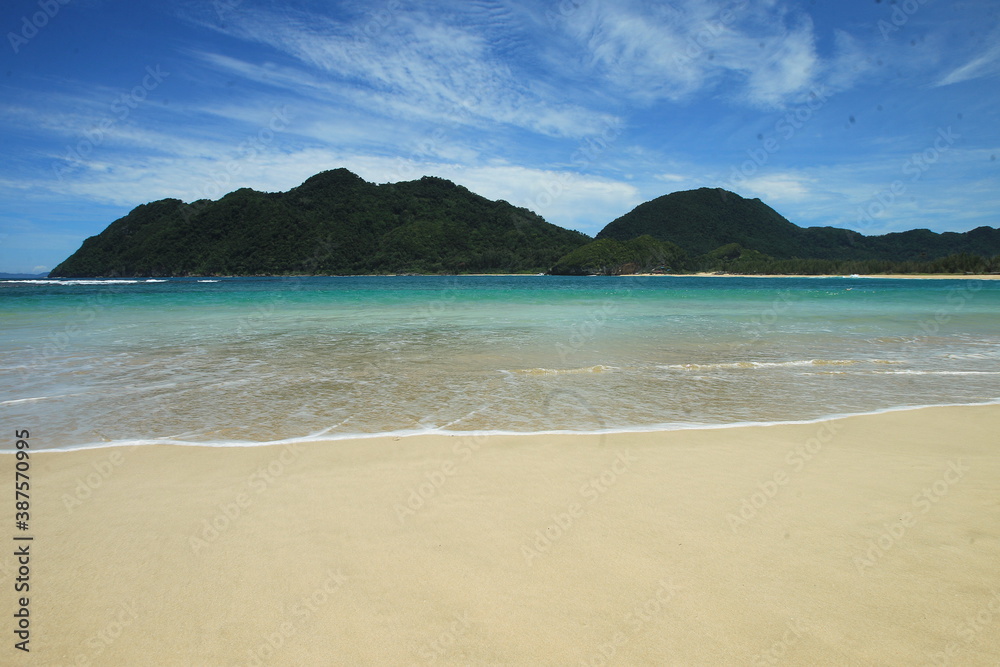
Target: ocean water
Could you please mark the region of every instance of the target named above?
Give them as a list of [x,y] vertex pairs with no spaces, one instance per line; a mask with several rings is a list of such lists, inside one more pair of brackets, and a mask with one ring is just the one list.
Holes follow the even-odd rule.
[[7,428],[30,429],[38,447],[71,448],[117,442],[164,440],[217,444],[249,444],[310,437],[334,438],[382,433],[604,431],[805,420],[922,405],[982,403],[1000,401],[1000,281],[836,278],[772,278],[473,276],[465,277],[342,277],[0,282],[0,366],[6,379],[0,392],[0,409]]

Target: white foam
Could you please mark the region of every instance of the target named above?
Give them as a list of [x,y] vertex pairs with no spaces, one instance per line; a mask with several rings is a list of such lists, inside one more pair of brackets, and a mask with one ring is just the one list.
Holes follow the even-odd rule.
[[906,362],[899,361],[876,359],[865,360],[859,359],[827,360],[823,359],[814,359],[810,360],[798,360],[775,362],[744,361],[701,364],[675,364],[658,367],[669,370],[716,370],[772,368],[816,366],[843,366],[870,363],[875,364],[898,364]]
[[[153,445],[165,445],[195,447],[232,447],[241,448],[305,444],[344,440],[357,440],[383,438],[397,438],[434,435],[479,438],[498,436],[592,435],[609,435],[619,433],[642,433],[690,430],[714,430],[751,427],[767,427],[787,425],[808,425],[848,418],[941,407],[970,407],[990,405],[1000,405],[1000,396],[987,401],[972,403],[933,404],[898,406],[865,412],[832,414],[804,420],[770,421],[752,421],[718,424],[690,422],[667,423],[630,427],[584,430],[515,431],[509,430],[452,431],[441,428],[405,429],[386,432],[362,433],[345,433],[330,436],[330,431],[345,422],[310,435],[269,441],[249,441],[231,440],[209,441],[192,441],[173,438],[148,439],[132,439],[93,443],[39,450],[46,452],[61,452],[118,447],[131,447]],[[0,450],[0,454],[13,452],[11,450]]]
[[22,403],[41,401],[48,400],[52,397],[44,396],[39,397],[35,397],[9,400],[0,402],[0,405],[10,405]]
[[[67,280],[33,279],[31,280],[5,280],[0,282],[14,284],[60,285],[94,285],[117,284],[136,284],[141,281],[135,280],[115,279],[97,280]],[[157,281],[161,283],[166,281]]]
[[199,280],[196,282],[201,283],[217,283],[221,281],[217,280]]
[[573,374],[596,373],[618,370],[617,367],[602,365],[596,365],[588,367],[565,369],[534,368],[522,369],[517,369],[513,371],[500,370],[500,372],[509,375],[513,373],[521,375],[550,375]]
[[947,371],[925,370],[900,370],[898,371],[873,371],[873,373],[880,374],[922,375],[1000,375],[1000,371]]
[[[24,280],[2,280],[0,283],[15,284],[51,285],[74,286],[102,285],[152,283],[165,283],[169,281],[162,279],[147,279],[143,281],[132,279],[28,279]],[[217,281],[204,281],[207,282],[219,282]]]

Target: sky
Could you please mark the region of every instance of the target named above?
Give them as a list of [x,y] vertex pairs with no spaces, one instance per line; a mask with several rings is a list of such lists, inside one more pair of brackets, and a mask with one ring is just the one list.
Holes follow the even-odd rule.
[[0,272],[45,272],[74,252],[83,241],[142,203],[164,198],[215,199],[242,186],[270,192],[289,190],[317,172],[344,166],[372,183],[388,183],[439,175],[487,197],[531,208],[554,224],[592,234],[644,201],[679,190],[717,186],[760,199],[799,226],[833,225],[873,235],[916,228],[955,232],[1000,224],[1000,9],[997,0],[841,0],[671,0],[475,0],[424,2],[405,0],[267,2],[263,0],[5,0],[0,12]]

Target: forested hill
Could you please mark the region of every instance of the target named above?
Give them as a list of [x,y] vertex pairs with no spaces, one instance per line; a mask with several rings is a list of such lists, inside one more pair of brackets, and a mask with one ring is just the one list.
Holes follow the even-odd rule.
[[808,273],[911,271],[977,272],[997,270],[1000,252],[1000,229],[981,227],[965,233],[937,233],[922,229],[876,236],[830,227],[799,228],[758,199],[747,199],[726,190],[704,188],[665,195],[641,205],[607,225],[593,241],[586,235],[550,224],[529,210],[485,198],[442,178],[426,177],[416,181],[375,185],[342,168],[317,174],[286,193],[264,193],[242,188],[216,201],[203,200],[188,204],[169,198],[140,206],[84,242],[79,250],[49,273],[51,277],[141,276],[438,273],[616,273],[653,270]]
[[676,244],[693,256],[705,255],[732,243],[777,259],[796,258],[842,260],[925,261],[963,253],[986,256],[1000,254],[1000,229],[981,227],[965,233],[945,232],[940,234],[924,229],[874,236],[865,236],[855,231],[831,227],[802,228],[789,221],[758,199],[747,199],[723,189],[702,188],[694,190],[672,193],[644,203],[610,223],[597,235],[597,239],[612,239],[624,242],[646,234],[659,241]]
[[242,188],[216,201],[203,200],[188,204],[172,198],[141,205],[83,243],[80,249],[49,273],[52,277],[235,275],[540,272],[548,270],[561,257],[590,240],[586,235],[552,225],[531,211],[500,201],[491,201],[449,181],[431,176],[408,182],[374,185],[343,168],[315,175],[286,193],[264,193]]

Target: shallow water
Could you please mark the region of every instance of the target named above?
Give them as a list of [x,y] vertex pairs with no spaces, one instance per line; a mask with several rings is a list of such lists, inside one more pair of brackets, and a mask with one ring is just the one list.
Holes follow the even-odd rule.
[[0,283],[0,366],[8,379],[0,396],[5,425],[29,429],[51,448],[147,438],[172,438],[193,442],[270,441],[321,434],[332,436],[440,429],[451,431],[578,431],[800,420],[918,405],[989,402],[1000,398],[1000,282],[971,280],[654,278],[517,276],[511,277],[404,277],[197,279],[157,281],[14,281]]

